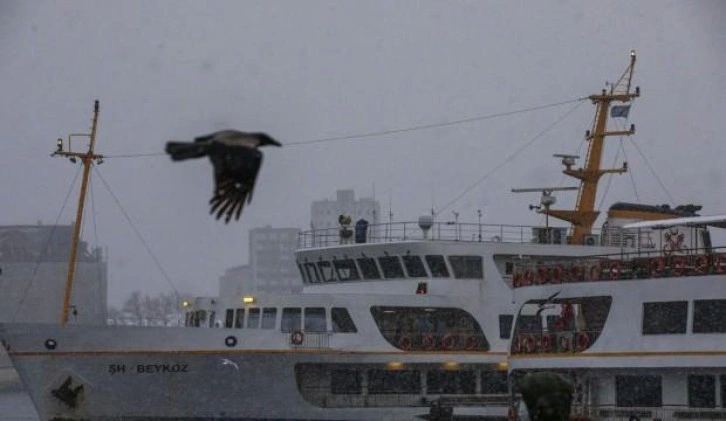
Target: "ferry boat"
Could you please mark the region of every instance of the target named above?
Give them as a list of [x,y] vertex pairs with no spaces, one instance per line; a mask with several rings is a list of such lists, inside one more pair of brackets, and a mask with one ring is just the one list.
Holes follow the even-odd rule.
[[[616,86],[625,86],[625,93],[613,90],[589,97],[597,106],[596,123],[588,137],[590,141],[585,167],[576,169],[574,156],[561,154],[566,173],[581,180],[577,205],[573,211],[552,209],[554,188],[536,189],[542,192],[541,213],[571,222],[573,227],[465,224],[437,222],[427,215],[416,222],[364,227],[343,225],[338,229],[303,232],[295,257],[304,285],[301,294],[198,298],[187,306],[185,327],[79,326],[69,322],[65,310],[60,324],[0,324],[0,336],[27,389],[42,420],[257,419],[353,420],[468,419],[505,419],[511,406],[513,374],[544,368],[539,366],[546,358],[524,360],[518,344],[523,344],[532,358],[544,343],[525,327],[531,304],[546,303],[534,313],[539,317],[555,303],[571,312],[576,320],[590,321],[587,309],[604,301],[561,303],[564,292],[521,268],[530,263],[590,261],[592,255],[625,256],[641,251],[641,242],[625,241],[616,213],[638,221],[650,219],[627,209],[638,205],[616,205],[604,230],[592,229],[598,213],[593,210],[597,184],[601,174],[623,172],[628,169],[599,169],[604,136],[633,134],[634,130],[607,132],[606,125],[612,102],[628,102],[640,95],[629,88],[636,57],[632,52],[630,64]],[[87,168],[99,156],[93,151],[98,108],[96,108],[88,153],[67,152],[60,143],[56,155],[78,157]],[[576,348],[580,336],[575,337],[568,355],[578,356],[590,350]],[[600,333],[590,332],[588,347],[602,342]],[[590,288],[590,281],[567,286]]]

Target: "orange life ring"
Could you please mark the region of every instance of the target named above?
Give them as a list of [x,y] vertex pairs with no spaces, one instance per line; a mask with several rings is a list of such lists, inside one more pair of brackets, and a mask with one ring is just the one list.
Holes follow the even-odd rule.
[[601,265],[597,264],[593,266],[592,266],[589,271],[589,275],[590,281],[598,281],[601,279],[602,275],[602,270]]
[[456,343],[456,339],[455,335],[448,334],[443,337],[442,342],[442,348],[447,350],[451,350],[454,349]]
[[293,330],[290,336],[290,343],[294,345],[300,345],[303,343],[304,339],[304,333],[300,330]]
[[524,275],[523,285],[526,286],[531,286],[534,282],[534,278],[535,278],[534,274],[532,270],[527,270]]
[[541,348],[543,352],[551,352],[552,343],[552,339],[550,335],[543,335],[541,339]]
[[610,279],[615,280],[619,279],[622,272],[622,265],[620,261],[614,261],[610,263],[609,268],[609,275]]
[[525,346],[527,354],[528,353],[532,353],[536,351],[536,340],[534,336],[530,336],[526,338],[526,342]]
[[472,335],[467,338],[466,343],[466,349],[469,350],[473,350],[479,348],[480,343],[480,339],[476,336]]
[[715,255],[713,260],[714,272],[718,274],[722,274],[722,273],[726,272],[726,268],[725,267],[724,262],[726,262],[726,255],[722,254],[717,254],[719,255]]
[[406,336],[402,336],[398,341],[398,347],[403,350],[408,351],[412,349],[412,345],[411,340]]
[[559,343],[559,349],[561,352],[565,352],[570,350],[571,346],[571,339],[567,336],[569,335],[563,335],[559,337],[558,345]]
[[709,268],[710,264],[709,259],[707,255],[699,255],[695,260],[693,271],[694,274],[698,275],[709,274]]
[[577,340],[578,350],[582,351],[583,350],[587,349],[590,345],[590,336],[585,332],[579,332]]
[[435,340],[433,336],[431,335],[425,335],[422,340],[422,348],[426,350],[430,350],[434,348],[435,346]]
[[516,288],[520,287],[521,286],[523,275],[518,272],[514,272],[513,275],[512,280],[513,278],[513,287]]
[[556,266],[552,269],[551,282],[553,284],[559,284],[561,283],[564,270],[561,266]]
[[544,266],[541,266],[537,268],[538,275],[535,280],[536,285],[542,285],[548,283],[549,283],[549,279],[548,268]]
[[660,277],[664,275],[665,269],[665,261],[664,257],[656,257],[650,260],[650,269],[651,277]]
[[570,269],[570,275],[571,277],[570,282],[581,282],[582,280],[582,276],[583,272],[581,267],[576,265],[573,265]]
[[512,343],[512,353],[516,354],[521,353],[522,349],[521,343],[521,339],[519,335],[516,335]]
[[673,256],[671,262],[671,276],[682,276],[685,274],[686,260],[685,256]]

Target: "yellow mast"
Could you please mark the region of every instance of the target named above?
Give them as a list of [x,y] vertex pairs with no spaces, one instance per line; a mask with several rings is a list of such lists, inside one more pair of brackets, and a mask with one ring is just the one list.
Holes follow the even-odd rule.
[[[97,99],[94,104],[94,110],[90,134],[70,134],[68,137],[68,150],[63,150],[63,139],[59,138],[57,141],[57,148],[51,156],[57,156],[68,157],[74,164],[79,157],[83,166],[83,174],[76,215],[71,242],[71,247],[67,277],[64,293],[64,298],[61,319],[61,324],[66,325],[68,321],[68,315],[76,262],[84,206],[91,165],[95,159],[98,164],[102,163],[103,156],[94,153],[95,141],[99,111],[99,102]],[[90,138],[89,144],[87,152],[73,152],[71,149],[71,141],[72,137],[86,137]]]
[[593,225],[599,214],[595,209],[595,204],[598,182],[602,175],[609,173],[623,173],[627,171],[627,163],[624,163],[622,168],[614,169],[600,169],[604,138],[608,136],[615,136],[632,135],[636,131],[633,124],[629,130],[617,131],[607,131],[607,121],[611,103],[615,101],[625,103],[629,102],[640,95],[640,90],[637,86],[634,92],[630,92],[632,77],[636,60],[635,50],[631,50],[629,66],[621,76],[617,83],[611,85],[610,93],[603,89],[601,93],[589,96],[590,100],[596,105],[596,116],[592,131],[586,132],[586,137],[589,143],[585,166],[584,168],[572,169],[573,161],[562,160],[566,168],[563,173],[581,181],[575,210],[558,210],[546,209],[540,212],[571,223],[573,228],[571,244],[582,244],[585,236],[591,233]]

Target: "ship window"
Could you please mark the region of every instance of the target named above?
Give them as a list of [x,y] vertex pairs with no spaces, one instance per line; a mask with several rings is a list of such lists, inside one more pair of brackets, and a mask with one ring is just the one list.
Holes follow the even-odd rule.
[[378,258],[383,274],[386,279],[397,278],[404,278],[404,272],[398,257],[396,256],[387,256],[383,257]]
[[332,265],[329,261],[321,261],[317,263],[320,274],[322,282],[334,282],[336,281]]
[[500,339],[510,339],[511,335],[512,325],[514,317],[513,315],[503,314],[499,314],[499,321]]
[[302,265],[298,263],[297,266],[299,270],[303,283],[310,283],[311,281],[307,276],[307,275]]
[[360,268],[364,279],[372,279],[370,280],[380,279],[381,277],[380,273],[374,258],[367,257],[365,258],[360,258],[356,259],[358,264]]
[[225,316],[225,328],[232,328],[233,324],[234,314],[234,310],[232,309],[226,309]]
[[321,307],[316,307],[312,308],[305,308],[305,326],[303,330],[313,332],[323,332],[327,331],[326,324],[325,308]]
[[331,316],[332,328],[333,332],[344,333],[357,333],[357,329],[347,309],[338,307],[333,307],[331,310]]
[[428,276],[425,269],[420,257],[416,256],[407,255],[402,257],[407,272],[409,277],[426,277]]
[[211,327],[215,327],[215,322],[216,312],[214,311],[210,311],[209,314],[209,322],[208,326]]
[[234,323],[235,328],[242,328],[244,325],[244,315],[245,313],[244,308],[237,308],[235,312],[235,325]]
[[301,312],[301,308],[283,308],[281,328],[281,332],[290,332],[301,329]]
[[482,256],[449,256],[449,262],[452,266],[454,277],[458,279],[483,279]]
[[421,378],[419,370],[403,370],[399,371],[377,370],[371,370],[369,373],[369,381],[368,388],[369,394],[419,394],[421,389]]
[[247,328],[252,328],[254,329],[259,328],[260,314],[260,309],[258,308],[250,308],[247,320]]
[[264,308],[262,312],[261,329],[274,329],[276,322],[276,314],[277,308]]
[[331,390],[332,394],[361,394],[361,375],[359,371],[346,369],[331,370]]
[[305,263],[304,267],[308,277],[311,283],[320,283],[321,281],[317,268],[314,263]]
[[720,385],[721,403],[721,407],[726,407],[726,375],[720,375],[719,378]]
[[655,375],[643,375],[639,376],[633,375],[626,375],[622,376],[616,376],[616,406],[621,407],[662,407],[662,385],[661,376]]
[[700,408],[714,408],[716,404],[715,376],[711,375],[690,375],[688,378],[688,402],[689,407]]
[[472,371],[446,371],[432,370],[427,372],[427,391],[431,394],[474,394],[476,390],[476,373]]
[[694,300],[693,328],[693,333],[726,333],[726,300]]
[[674,301],[672,302],[657,302],[643,303],[643,311],[642,334],[666,334],[685,333],[687,326],[688,301]]
[[508,393],[507,372],[506,371],[484,370],[481,373],[481,394],[504,394]]
[[345,259],[341,260],[337,260],[333,261],[337,274],[339,280],[342,281],[356,280],[360,279],[355,263],[353,259]]
[[441,277],[448,278],[450,275],[443,256],[441,255],[426,255],[425,259],[432,277]]

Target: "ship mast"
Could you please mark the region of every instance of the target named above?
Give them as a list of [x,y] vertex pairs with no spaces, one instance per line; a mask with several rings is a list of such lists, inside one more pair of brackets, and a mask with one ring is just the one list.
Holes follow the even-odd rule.
[[[64,298],[61,319],[61,324],[66,325],[68,321],[68,315],[75,271],[75,267],[82,224],[83,211],[90,173],[90,169],[94,159],[98,165],[103,162],[103,156],[94,152],[96,134],[99,112],[99,102],[97,99],[94,104],[94,109],[91,128],[91,132],[86,134],[74,133],[68,135],[68,141],[67,150],[64,150],[63,139],[59,138],[57,141],[57,148],[51,156],[58,156],[67,157],[71,162],[76,163],[79,158],[83,166],[83,174],[71,243],[71,248],[67,276],[64,293]],[[71,146],[71,139],[74,137],[89,137],[88,151],[84,152],[73,152]]]
[[588,97],[596,106],[596,114],[593,129],[586,132],[586,138],[589,143],[586,160],[585,167],[573,169],[574,159],[567,157],[562,161],[566,168],[563,173],[580,181],[577,203],[574,210],[565,210],[543,209],[541,213],[572,223],[573,230],[571,244],[583,244],[584,238],[591,233],[594,224],[599,214],[595,209],[595,203],[598,183],[602,175],[610,173],[620,174],[628,171],[626,162],[622,168],[610,169],[600,169],[604,139],[608,136],[627,136],[635,133],[635,128],[632,124],[629,130],[613,131],[607,131],[608,113],[613,102],[627,103],[640,96],[640,88],[636,86],[634,92],[630,91],[632,78],[636,59],[635,51],[631,49],[630,58],[630,64],[621,76],[618,82],[610,85],[610,91],[602,90],[601,94],[595,94]]

